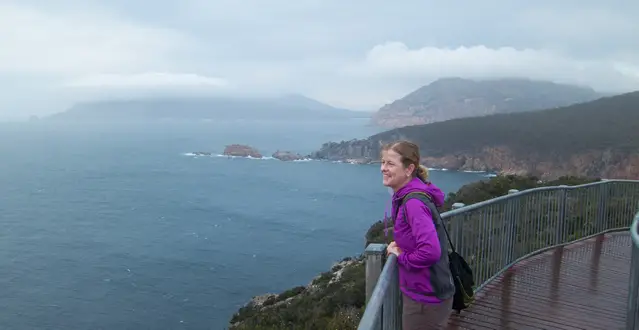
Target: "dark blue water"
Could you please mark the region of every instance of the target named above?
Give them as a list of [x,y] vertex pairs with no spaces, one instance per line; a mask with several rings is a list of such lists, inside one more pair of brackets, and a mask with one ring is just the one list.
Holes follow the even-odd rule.
[[[227,143],[252,144],[265,154],[281,149],[308,153],[326,141],[366,136],[374,132],[360,121],[338,123],[223,123],[98,126],[27,124],[0,124],[0,329],[224,329],[232,313],[253,296],[308,283],[317,274],[328,269],[333,262],[362,251],[364,234],[370,224],[381,217],[389,195],[382,185],[378,167],[320,162],[282,162],[275,160],[230,159],[223,157],[189,157],[184,154],[193,151],[221,152]],[[480,173],[432,172],[432,179],[448,192],[482,177]]]

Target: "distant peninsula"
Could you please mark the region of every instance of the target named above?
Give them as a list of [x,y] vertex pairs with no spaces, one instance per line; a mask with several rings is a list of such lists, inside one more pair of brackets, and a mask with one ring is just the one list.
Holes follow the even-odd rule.
[[279,97],[203,97],[181,98],[155,98],[120,100],[110,100],[80,103],[63,112],[43,118],[50,121],[87,122],[146,122],[166,120],[191,121],[242,120],[336,120],[370,118],[371,112],[347,110],[334,107],[301,95],[288,95]]
[[635,179],[639,177],[639,92],[631,92],[564,107],[536,111],[500,114],[486,116],[455,119],[430,124],[401,127],[377,134],[365,139],[326,143],[310,156],[315,159],[338,160],[343,161],[357,159],[363,163],[378,159],[381,145],[394,140],[407,139],[416,143],[421,147],[422,163],[429,167],[459,170],[488,171],[503,174],[534,175],[544,179],[550,179],[568,175],[623,179]]

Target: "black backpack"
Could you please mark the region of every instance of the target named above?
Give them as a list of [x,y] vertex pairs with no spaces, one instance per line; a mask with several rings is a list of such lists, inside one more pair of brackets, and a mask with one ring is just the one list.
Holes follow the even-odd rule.
[[[457,311],[457,315],[462,310],[468,308],[474,301],[474,292],[473,288],[475,284],[472,270],[462,256],[457,253],[446,227],[440,215],[439,211],[428,194],[419,192],[414,192],[406,195],[402,200],[395,213],[394,221],[397,217],[400,207],[404,206],[409,199],[417,199],[423,202],[431,210],[436,226],[441,224],[445,232],[452,251],[449,254],[449,267],[454,281],[455,289],[455,293],[453,297],[453,304],[452,309]],[[406,221],[406,211],[404,208],[404,218]]]

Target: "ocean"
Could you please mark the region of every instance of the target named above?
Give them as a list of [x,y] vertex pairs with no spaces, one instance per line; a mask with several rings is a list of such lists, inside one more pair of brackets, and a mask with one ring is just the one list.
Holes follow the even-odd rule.
[[[382,185],[378,166],[313,161],[283,162],[272,159],[252,159],[219,157],[227,143],[251,144],[267,156],[278,149],[306,154],[320,147],[323,142],[365,137],[376,132],[361,119],[337,122],[225,122],[89,125],[38,122],[28,123],[0,123],[0,325],[2,329],[225,329],[232,314],[253,296],[309,283],[312,278],[346,256],[362,253],[365,232],[374,221],[381,219],[391,195]],[[432,170],[431,179],[448,193],[465,184],[485,178],[483,174]],[[193,157],[192,151],[212,151],[211,157]]]

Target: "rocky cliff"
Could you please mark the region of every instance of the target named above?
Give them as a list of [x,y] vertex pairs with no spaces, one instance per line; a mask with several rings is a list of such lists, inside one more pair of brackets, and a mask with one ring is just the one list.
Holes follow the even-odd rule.
[[370,137],[368,139],[326,143],[310,156],[317,159],[339,160],[358,159],[362,162],[369,162],[379,159],[380,146],[385,143],[402,139],[411,140],[420,145],[424,166],[461,170],[482,170],[508,174],[528,174],[547,179],[568,175],[582,175],[596,177],[632,179],[639,178],[639,103],[639,92],[634,92],[561,108],[540,111],[505,114],[452,120],[444,122],[393,129]]
[[[524,156],[515,154],[508,146],[487,146],[475,152],[453,153],[446,155],[421,157],[421,163],[430,168],[445,168],[450,170],[494,172],[500,174],[534,175],[544,179],[555,179],[562,176],[573,176],[582,175],[590,177],[596,177],[626,179],[639,179],[639,153],[630,154],[611,148],[603,150],[593,150],[581,153],[562,155],[545,155],[537,153]],[[311,155],[318,159],[328,159],[353,163],[374,163],[379,157],[379,141],[371,140],[357,140],[328,145]]]
[[450,119],[535,110],[571,105],[577,103],[591,101],[602,96],[590,88],[521,79],[505,79],[477,81],[458,78],[443,78],[420,88],[400,99],[384,106],[373,115],[372,122],[376,125],[388,128],[392,128],[438,122]]

